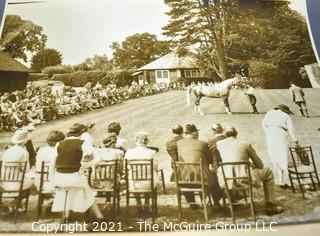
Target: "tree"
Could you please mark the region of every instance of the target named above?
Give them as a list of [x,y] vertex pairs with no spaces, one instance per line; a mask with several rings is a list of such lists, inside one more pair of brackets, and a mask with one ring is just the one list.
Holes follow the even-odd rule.
[[33,53],[38,51],[44,48],[47,40],[47,36],[42,32],[42,27],[35,24],[29,21],[22,20],[20,16],[14,15],[7,15],[5,21],[2,35],[0,41],[0,49],[7,53],[14,58],[24,60],[26,63],[27,59],[27,52]]
[[170,7],[170,11],[167,14],[171,17],[171,21],[164,27],[164,34],[176,40],[180,48],[194,47],[195,52],[194,55],[200,61],[210,67],[213,72],[222,79],[228,78],[227,55],[226,55],[224,38],[226,33],[225,30],[225,21],[228,9],[231,1],[225,0],[188,0],[184,1],[176,0],[165,0],[165,3]]
[[93,55],[95,56],[91,58],[87,58],[84,62],[88,67],[91,70],[103,70],[107,71],[112,69],[112,63],[105,54],[101,55]]
[[[262,83],[269,86],[276,85],[286,86],[288,78],[298,77],[299,68],[305,64],[309,64],[315,61],[305,21],[298,13],[290,9],[288,2],[283,1],[235,0],[189,0],[185,1],[171,0],[165,0],[166,4],[171,8],[168,14],[172,19],[164,28],[164,34],[175,39],[179,48],[192,48],[191,53],[197,60],[199,66],[206,72],[207,76],[218,76],[223,79],[228,78],[228,69],[239,70],[241,66],[250,64],[255,61],[264,62],[270,68],[277,68],[281,71],[285,71],[277,79],[282,81],[274,83]],[[254,65],[250,68],[259,68]],[[266,80],[272,77],[266,76]]]
[[41,50],[34,55],[31,60],[31,67],[32,71],[37,72],[39,72],[46,67],[50,66],[54,66],[62,64],[62,54],[58,51],[54,49],[46,48],[42,50]]
[[120,45],[117,41],[112,43],[111,48],[113,51],[113,62],[115,66],[121,69],[135,69],[140,67],[170,52],[170,42],[166,41],[157,40],[156,36],[148,33],[143,33],[141,34],[135,34],[126,38]]
[[77,65],[73,66],[73,70],[76,71],[89,71],[94,70],[105,71],[109,71],[113,69],[113,65],[112,63],[105,54],[101,55],[95,55],[91,58],[87,58],[81,63]]
[[[303,17],[289,7],[288,2],[266,2],[252,1],[248,3],[243,1],[238,1],[237,6],[229,10],[229,19],[228,37],[226,37],[226,48],[229,57],[234,59],[243,63],[249,62],[249,64],[254,63],[250,68],[256,68],[255,61],[259,61],[275,65],[281,72],[274,78],[268,77],[271,81],[265,84],[270,88],[287,87],[289,80],[300,80],[299,68],[307,64],[313,63],[315,59],[308,33],[307,25]],[[307,86],[309,81],[302,81],[301,85]],[[258,76],[255,69],[255,75]]]

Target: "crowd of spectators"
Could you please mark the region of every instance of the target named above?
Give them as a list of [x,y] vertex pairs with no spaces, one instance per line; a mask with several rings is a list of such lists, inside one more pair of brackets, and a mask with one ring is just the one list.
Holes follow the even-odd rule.
[[83,87],[79,88],[74,88],[65,86],[58,90],[52,88],[54,87],[50,84],[46,86],[34,86],[30,82],[24,91],[16,91],[9,93],[0,94],[0,130],[9,130],[13,131],[24,125],[31,124],[35,125],[63,117],[73,115],[87,111],[102,108],[110,105],[119,103],[127,99],[154,94],[166,91],[170,89],[184,89],[183,83],[173,83],[169,85],[150,84],[146,83],[142,85],[139,85],[134,81],[130,86],[118,87],[114,84],[103,86],[98,83],[93,86],[89,83]]

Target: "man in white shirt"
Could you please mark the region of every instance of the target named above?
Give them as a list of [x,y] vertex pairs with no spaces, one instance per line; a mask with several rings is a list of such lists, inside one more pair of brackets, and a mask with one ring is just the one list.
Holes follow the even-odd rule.
[[[159,182],[159,178],[156,171],[157,169],[157,162],[154,158],[156,151],[148,148],[147,146],[149,142],[149,138],[147,133],[145,132],[139,132],[136,136],[136,147],[127,150],[126,154],[125,155],[125,159],[130,160],[134,160],[138,159],[145,160],[149,160],[153,159],[153,165],[154,171],[153,175],[154,183],[153,187],[157,187],[157,186]],[[141,189],[145,190],[146,189],[150,189],[151,185],[149,180],[143,181],[134,181],[129,179],[129,189]],[[141,205],[141,201],[140,194],[136,194],[135,197],[136,197],[137,205]],[[149,197],[145,195],[145,205],[149,205]],[[148,207],[143,208],[138,208],[138,211],[148,211]]]
[[288,184],[288,175],[287,170],[288,166],[289,146],[289,135],[296,145],[298,145],[298,140],[295,135],[295,131],[291,117],[288,115],[293,114],[290,109],[286,105],[280,104],[275,108],[267,112],[267,113],[262,121],[262,126],[265,132],[268,152],[271,158],[273,165],[273,172],[276,176],[275,180],[275,184],[284,187]]

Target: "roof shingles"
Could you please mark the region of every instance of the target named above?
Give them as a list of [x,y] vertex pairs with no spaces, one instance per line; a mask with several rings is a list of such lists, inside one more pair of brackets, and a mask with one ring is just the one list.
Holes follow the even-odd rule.
[[168,69],[189,69],[198,68],[198,67],[193,59],[189,56],[185,56],[179,57],[176,52],[169,52],[171,53],[164,55],[166,56],[161,57],[150,63],[136,70],[138,71],[149,70]]
[[29,69],[25,66],[2,51],[0,49],[0,71],[4,71],[21,72],[29,72]]

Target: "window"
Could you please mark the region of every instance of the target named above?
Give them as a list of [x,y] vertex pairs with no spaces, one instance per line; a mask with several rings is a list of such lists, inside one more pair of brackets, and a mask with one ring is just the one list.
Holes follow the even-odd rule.
[[200,77],[200,73],[199,70],[195,69],[193,70],[185,70],[185,77],[188,78]]
[[170,82],[169,75],[169,70],[157,70],[156,73],[156,83],[168,83]]
[[167,70],[157,70],[156,73],[156,78],[159,79],[168,79],[169,77],[169,71]]

